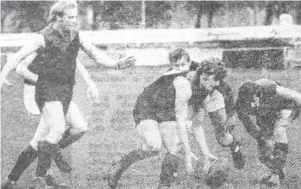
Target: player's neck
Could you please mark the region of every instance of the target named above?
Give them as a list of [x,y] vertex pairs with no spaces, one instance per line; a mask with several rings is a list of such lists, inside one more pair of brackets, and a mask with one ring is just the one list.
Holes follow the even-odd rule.
[[53,25],[53,28],[57,31],[59,32],[62,37],[67,37],[69,39],[73,39],[73,34],[74,32],[70,30],[65,30],[59,23],[55,22]]

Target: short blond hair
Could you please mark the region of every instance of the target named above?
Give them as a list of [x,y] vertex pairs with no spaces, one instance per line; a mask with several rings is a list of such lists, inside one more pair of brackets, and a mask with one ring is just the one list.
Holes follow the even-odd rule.
[[56,16],[63,16],[64,14],[64,10],[71,8],[76,8],[77,10],[77,4],[76,0],[59,0],[51,7],[50,12],[49,18],[48,20],[49,22],[53,22],[56,21]]

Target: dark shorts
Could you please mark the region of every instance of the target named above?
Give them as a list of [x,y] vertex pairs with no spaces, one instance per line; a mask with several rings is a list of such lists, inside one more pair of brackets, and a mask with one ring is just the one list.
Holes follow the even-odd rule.
[[67,114],[70,103],[72,99],[73,93],[73,85],[71,84],[61,84],[49,82],[38,82],[36,86],[36,92],[35,99],[38,106],[41,112],[46,102],[56,101],[60,101],[61,102],[63,107],[63,111],[65,115]]
[[151,119],[156,121],[159,123],[166,121],[175,121],[176,119],[175,115],[173,110],[158,108],[153,107],[152,103],[149,102],[145,99],[144,99],[142,95],[139,95],[136,101],[136,103],[134,107],[133,114],[134,119],[136,126],[143,120],[146,120]]

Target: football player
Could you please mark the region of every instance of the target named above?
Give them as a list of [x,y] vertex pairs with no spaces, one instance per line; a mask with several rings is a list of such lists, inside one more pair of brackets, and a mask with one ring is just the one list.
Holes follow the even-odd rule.
[[[6,189],[13,188],[17,186],[17,182],[22,174],[31,163],[36,159],[37,155],[37,145],[39,136],[43,130],[47,131],[49,129],[44,125],[40,125],[33,139],[31,140],[29,145],[21,152],[15,165],[9,174],[8,178],[1,188]],[[82,114],[78,110],[77,105],[73,102],[70,103],[73,104],[69,107],[70,111],[67,118],[68,128],[65,132],[62,138],[59,142],[59,146],[61,149],[65,148],[74,142],[80,139],[88,129],[88,124],[85,120]],[[31,82],[30,80],[24,79],[24,104],[27,111],[30,115],[40,115],[40,111],[34,99],[35,97],[35,83]],[[16,68],[16,72],[21,76],[26,76],[26,72],[30,71],[33,74],[38,73],[38,63],[34,60],[38,54],[33,53],[20,62]],[[88,86],[87,94],[92,97],[95,103],[98,103],[98,99],[99,93],[97,88],[95,84],[87,71],[81,63],[77,62],[77,69],[79,73],[82,77]],[[70,172],[72,168],[68,164],[59,161],[60,157],[56,157],[58,158],[54,158],[55,162],[58,166],[59,169],[63,172]],[[53,178],[49,171],[46,177],[47,184],[56,187],[60,187]],[[61,154],[56,154],[59,156]],[[35,62],[32,64],[30,63]]]
[[[269,185],[280,185],[285,178],[285,175],[283,170],[285,166],[288,153],[288,140],[286,132],[287,127],[296,119],[299,114],[301,105],[301,94],[288,88],[282,86],[270,79],[264,78],[258,80],[245,82],[239,89],[238,96],[236,103],[236,109],[238,117],[243,124],[248,133],[257,141],[257,146],[259,154],[259,160],[270,169],[270,175],[263,177],[262,182]],[[253,122],[251,116],[255,116],[257,122]]]
[[[190,66],[190,71],[187,77],[190,80],[192,88],[192,96],[189,102],[189,119],[195,119],[192,125],[192,131],[199,146],[201,147],[204,143],[203,127],[195,122],[202,123],[206,112],[209,116],[214,127],[215,135],[218,143],[223,147],[229,147],[232,154],[234,166],[239,169],[244,168],[245,160],[241,150],[239,141],[233,136],[232,132],[235,126],[235,119],[234,98],[232,89],[224,80],[227,74],[227,70],[224,63],[219,58],[210,58],[199,63],[195,62]],[[161,169],[160,181],[160,185],[165,186],[170,186],[172,180],[174,180],[173,175],[177,175],[176,173],[179,162],[175,161],[171,161],[167,154],[164,159]],[[205,158],[205,162],[211,159]],[[210,163],[206,163],[206,165],[210,165]],[[208,170],[208,167],[203,170]]]
[[[189,70],[190,61],[190,57],[186,51],[182,48],[178,48],[169,52],[169,60],[171,64],[171,68],[153,83],[144,88],[143,92],[138,95],[133,112],[134,119],[136,124],[136,128],[143,141],[141,148],[134,150],[123,156],[121,160],[116,165],[112,167],[112,171],[108,174],[107,178],[108,184],[112,189],[117,187],[118,182],[121,177],[123,172],[129,168],[132,164],[144,159],[157,155],[164,145],[168,151],[167,156],[171,161],[169,162],[174,162],[173,159],[179,159],[179,155],[181,144],[183,144],[185,153],[186,166],[188,173],[192,173],[192,158],[195,158],[190,149],[188,137],[187,127],[190,127],[191,122],[188,118],[188,100],[190,99],[192,90],[189,81],[185,78]],[[202,137],[203,142],[201,146],[204,153],[205,157],[214,157],[209,151],[205,141],[204,133],[202,133],[203,139]]]
[[[36,90],[35,99],[42,115],[34,140],[37,141],[37,151],[33,148],[26,149],[24,156],[27,162],[31,161],[36,154],[38,158],[38,164],[36,174],[35,182],[37,186],[46,186],[47,173],[50,167],[52,159],[56,160],[59,157],[60,162],[65,162],[60,155],[60,151],[59,142],[62,138],[66,130],[66,119],[68,122],[68,115],[79,115],[75,113],[70,113],[70,111],[75,111],[80,112],[73,102],[71,103],[75,81],[76,60],[79,49],[84,51],[99,64],[112,68],[123,68],[134,65],[134,59],[128,58],[123,61],[117,61],[113,60],[104,53],[100,51],[90,42],[82,36],[77,28],[77,17],[78,11],[76,1],[68,1],[60,0],[55,3],[51,9],[49,23],[31,42],[27,44],[16,53],[13,59],[7,62],[4,66],[1,73],[0,87],[7,82],[7,77],[10,72],[15,69],[18,63],[29,55],[35,52],[38,54],[35,59],[40,65],[38,76],[29,72],[25,72],[26,78],[36,84]],[[82,118],[80,124],[88,124]],[[48,129],[43,129],[46,125]],[[76,120],[80,118],[76,116]]]

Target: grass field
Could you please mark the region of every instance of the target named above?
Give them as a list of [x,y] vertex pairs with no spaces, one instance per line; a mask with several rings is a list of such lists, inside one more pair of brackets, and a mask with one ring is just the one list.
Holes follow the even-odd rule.
[[[69,184],[70,188],[79,189],[97,189],[108,188],[103,178],[111,163],[120,158],[122,154],[128,152],[139,144],[139,140],[135,131],[132,116],[132,110],[137,94],[147,85],[156,79],[167,68],[144,68],[140,67],[121,71],[103,71],[99,69],[90,72],[97,83],[101,96],[101,105],[95,105],[85,99],[85,93],[86,87],[82,80],[78,79],[75,90],[74,99],[91,122],[90,129],[82,139],[64,152],[72,163],[74,170],[71,175],[59,173],[58,168],[53,168],[54,174],[58,180]],[[10,79],[16,84],[11,87],[4,86],[1,96],[1,181],[5,178],[15,162],[17,157],[33,136],[39,117],[28,116],[24,108],[22,98],[22,80],[14,74]],[[248,162],[243,170],[236,170],[232,167],[228,181],[220,188],[229,189],[250,189],[269,188],[259,184],[258,180],[267,173],[267,169],[260,164],[257,158],[256,144],[243,128],[239,121],[235,133],[242,139],[244,153]],[[163,152],[160,156],[140,162],[131,167],[123,176],[120,182],[119,188],[137,189],[142,188],[155,188],[157,184]],[[301,118],[288,128],[288,134],[290,141],[289,155],[285,172],[287,176],[286,183],[278,188],[296,189],[301,188]],[[289,87],[301,92],[301,71],[276,71],[268,73],[270,77],[279,81]],[[254,80],[260,77],[260,72],[255,70],[234,70],[227,80],[236,92],[241,83],[247,79]],[[231,158],[229,151],[218,146],[215,140],[212,126],[207,118],[203,124],[209,145],[214,154]],[[19,183],[20,188],[29,187],[34,174],[36,162],[22,176]],[[184,172],[182,170],[177,185],[172,188],[188,188]],[[193,186],[196,188],[207,188],[201,181]],[[193,145],[193,151],[200,156],[199,150]]]

